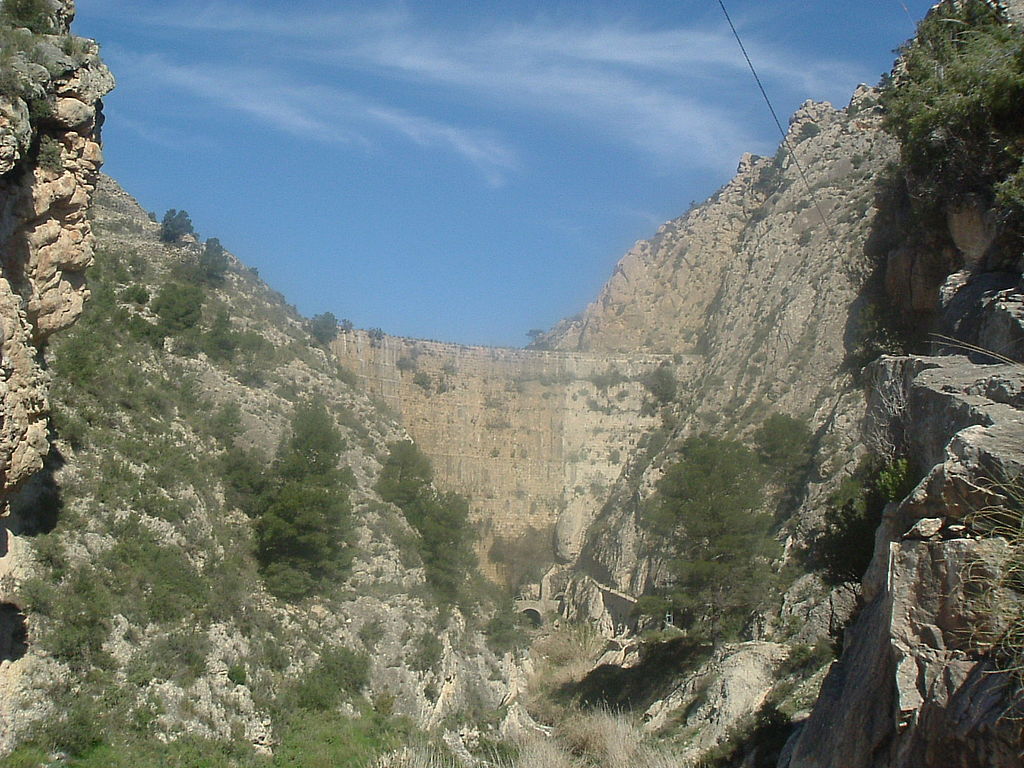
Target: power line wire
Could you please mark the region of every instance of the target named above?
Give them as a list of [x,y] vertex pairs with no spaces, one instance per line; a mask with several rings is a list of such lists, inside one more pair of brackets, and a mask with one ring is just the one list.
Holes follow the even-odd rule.
[[726,8],[723,0],[718,0],[719,5],[735,38],[781,136],[783,143],[799,173],[827,232],[838,254],[843,255],[838,240],[829,220],[820,206],[819,201],[810,185],[803,167],[792,145],[773,105],[736,28]]

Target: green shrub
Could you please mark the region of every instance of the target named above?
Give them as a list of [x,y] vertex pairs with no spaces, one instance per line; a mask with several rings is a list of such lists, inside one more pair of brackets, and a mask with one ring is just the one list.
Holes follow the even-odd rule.
[[290,601],[300,600],[338,581],[347,570],[352,555],[348,540],[351,529],[351,510],[347,490],[352,475],[338,468],[337,464],[344,442],[322,402],[310,401],[297,406],[292,419],[291,432],[282,442],[270,477],[249,500],[252,504],[249,514],[256,518],[257,557],[267,588],[278,597]]
[[166,243],[173,243],[177,242],[186,235],[196,235],[194,227],[188,213],[183,210],[170,209],[165,214],[161,222],[160,240]]
[[626,378],[616,366],[610,365],[604,372],[595,374],[588,378],[599,390],[603,391],[627,381],[627,376]]
[[315,315],[310,322],[310,333],[318,343],[324,346],[328,345],[337,337],[339,324],[337,318],[330,312],[326,312]]
[[49,34],[53,32],[52,10],[46,0],[4,0],[3,5],[0,9],[0,23],[14,27],[24,27],[36,34]]
[[364,645],[369,650],[373,650],[376,646],[385,636],[385,631],[383,622],[376,618],[364,623],[360,628],[357,635]]
[[242,410],[236,402],[227,402],[218,407],[211,415],[207,424],[210,434],[220,443],[225,446],[230,446],[242,431]]
[[811,458],[813,436],[806,422],[785,414],[773,414],[766,419],[754,434],[754,441],[758,456],[763,464],[774,476],[787,480],[806,467]]
[[382,499],[397,505],[420,537],[419,548],[426,572],[427,579],[440,599],[446,602],[455,602],[463,591],[468,575],[475,569],[476,559],[472,549],[474,535],[469,520],[468,501],[462,496],[452,493],[440,494],[431,485],[433,472],[428,458],[410,440],[390,444],[390,453],[383,466],[376,488]]
[[204,352],[213,360],[230,360],[234,358],[239,342],[239,336],[232,328],[230,317],[226,308],[220,308],[214,318],[209,329],[203,336],[201,345]]
[[340,702],[359,695],[369,682],[369,658],[342,646],[324,649],[316,663],[306,670],[294,687],[295,702],[298,707],[305,710],[323,712],[333,709]]
[[971,194],[979,195],[984,203],[996,203],[1005,222],[1019,235],[1024,233],[1024,211],[1016,203],[1024,144],[1024,40],[1017,29],[1008,26],[998,10],[985,0],[942,1],[919,26],[916,39],[903,47],[904,73],[881,95],[886,112],[885,127],[901,141],[901,162],[915,185],[914,205],[939,211]]
[[175,282],[164,285],[150,306],[159,318],[158,328],[167,335],[177,334],[197,326],[202,316],[203,292],[200,287],[186,283]]
[[59,140],[49,135],[41,135],[40,140],[37,160],[39,167],[48,170],[59,172],[63,171],[64,166],[63,161],[63,148]]
[[669,365],[661,365],[644,376],[642,381],[644,385],[653,396],[658,403],[665,404],[671,402],[676,397],[677,384],[674,373]]
[[40,605],[39,590],[33,599],[37,606],[49,619],[41,632],[40,643],[53,657],[79,670],[105,666],[109,660],[102,647],[110,632],[111,596],[99,573],[91,568],[84,567],[74,570],[51,594],[47,602]]
[[665,596],[672,610],[678,614],[677,624],[696,633],[707,633],[716,638],[736,638],[755,609],[765,597],[771,580],[770,559],[777,554],[778,546],[770,534],[771,517],[755,512],[763,498],[756,455],[740,443],[706,434],[685,440],[680,451],[680,462],[668,467],[657,486],[657,493],[642,519],[644,526],[665,539],[673,556],[669,563],[673,584]]
[[245,685],[247,680],[247,675],[245,665],[241,663],[235,663],[228,666],[227,676],[230,682],[237,686]]
[[123,289],[120,296],[121,300],[125,302],[141,305],[145,305],[149,300],[150,296],[148,291],[143,285],[137,284],[133,284]]
[[488,621],[484,628],[485,639],[488,647],[496,654],[502,654],[528,646],[530,638],[529,631],[529,622],[525,615],[517,611],[512,603],[503,604],[492,618]]
[[808,561],[813,566],[821,569],[827,582],[837,584],[860,580],[871,561],[874,550],[874,537],[886,503],[903,499],[915,485],[914,480],[909,474],[907,460],[900,459],[888,465],[882,465],[877,459],[866,457],[850,477],[846,478],[830,497],[825,516],[825,529],[808,554]]
[[441,661],[443,650],[443,644],[434,632],[428,630],[420,634],[416,641],[408,661],[409,667],[416,671],[425,672],[435,667]]
[[199,275],[203,282],[213,285],[217,285],[223,282],[229,263],[227,254],[218,238],[209,238],[205,243],[198,262]]
[[432,380],[428,374],[422,371],[417,371],[414,375],[412,380],[414,384],[422,389],[429,394],[433,388]]

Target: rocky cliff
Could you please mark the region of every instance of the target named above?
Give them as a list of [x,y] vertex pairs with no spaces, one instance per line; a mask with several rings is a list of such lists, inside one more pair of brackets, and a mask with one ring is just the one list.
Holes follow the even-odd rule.
[[46,4],[44,12],[31,19],[33,30],[20,26],[18,18],[6,13],[1,26],[3,82],[0,88],[0,342],[3,350],[0,365],[0,692],[0,740],[4,740],[16,703],[10,692],[19,685],[21,670],[11,663],[23,656],[28,636],[16,588],[31,562],[24,543],[7,529],[11,493],[26,484],[41,468],[50,449],[48,379],[41,363],[41,352],[51,334],[69,326],[80,315],[87,292],[83,273],[93,260],[93,237],[86,213],[102,161],[99,140],[103,97],[113,86],[113,79],[99,57],[96,43],[69,34],[75,8],[73,0]]
[[[759,642],[738,644],[680,677],[678,687],[645,709],[649,725],[659,729],[681,718],[695,752],[725,743],[745,728],[761,735],[731,750],[736,764],[768,759],[764,740],[780,712],[800,722],[822,672],[809,667],[785,682],[787,665],[760,660],[836,634],[857,614],[809,720],[783,753],[781,765],[1018,765],[1020,757],[1019,682],[1009,673],[994,674],[1019,611],[1019,595],[995,598],[985,585],[1008,583],[1020,545],[1004,528],[996,537],[979,510],[1019,509],[1022,329],[1020,245],[991,188],[938,190],[923,173],[898,170],[907,153],[884,129],[878,91],[862,87],[844,111],[809,103],[793,117],[787,139],[775,159],[745,157],[735,179],[714,196],[627,253],[599,297],[581,316],[563,322],[537,342],[545,348],[595,351],[636,348],[700,354],[694,382],[666,414],[664,451],[634,458],[589,532],[577,563],[564,576],[565,615],[596,621],[611,632],[623,626],[624,607],[609,597],[608,584],[635,597],[667,580],[662,551],[639,522],[666,464],[673,461],[685,436],[706,432],[748,436],[767,412],[779,411],[807,421],[814,434],[814,461],[796,496],[775,510],[790,562],[822,545],[823,513],[836,505],[841,484],[864,454],[908,461],[910,478],[924,478],[907,500],[889,505],[862,591],[826,587],[813,571],[791,582],[777,603],[747,628]],[[932,17],[964,15],[956,24],[997,24],[1020,17],[1020,4],[942,3]],[[956,353],[971,350],[974,359],[897,358],[860,370],[880,351],[916,346]],[[626,653],[608,657],[612,664],[640,671],[644,658]],[[963,152],[963,144],[931,137],[930,151]],[[731,669],[759,684],[734,685]],[[894,89],[911,75],[899,64]],[[992,627],[993,599],[1005,614]],[[941,168],[959,163],[936,154],[934,163]]]
[[102,120],[102,98],[113,86],[113,78],[98,56],[98,49],[94,42],[70,35],[69,26],[76,12],[73,0],[54,3],[49,17],[41,21],[41,32],[15,26],[4,30],[5,80],[0,97],[0,265],[0,312],[3,318],[3,423],[0,429],[0,471],[4,490],[17,487],[42,466],[42,459],[48,451],[45,379],[38,363],[38,349],[52,333],[70,325],[81,312],[87,293],[83,272],[92,262],[92,236],[86,212],[102,160],[98,133]]
[[[307,322],[231,254],[221,251],[215,278],[197,268],[207,249],[192,236],[168,244],[142,206],[110,179],[100,176],[87,218],[96,236],[95,262],[88,273],[92,295],[78,324],[53,338],[45,357],[52,379],[51,447],[45,448],[45,468],[9,498],[4,564],[0,677],[0,752],[85,754],[94,748],[113,749],[160,765],[178,750],[199,749],[206,757],[231,753],[232,764],[258,756],[299,754],[349,728],[368,728],[367,756],[392,743],[389,722],[444,731],[448,724],[497,707],[508,692],[511,661],[489,650],[482,631],[491,607],[466,612],[439,602],[427,582],[415,532],[398,509],[382,500],[375,487],[390,444],[409,436],[310,335]],[[331,429],[338,431],[349,522],[343,541],[344,576],[305,601],[282,600],[267,590],[254,554],[258,534],[250,500],[270,475],[297,408],[312,399],[322,403]],[[162,743],[169,752],[140,758]]]
[[623,258],[601,295],[580,318],[563,322],[539,342],[546,347],[596,350],[634,347],[697,355],[692,377],[668,412],[667,448],[633,466],[629,482],[613,493],[618,502],[609,506],[584,547],[581,572],[638,596],[652,584],[658,556],[639,533],[636,516],[653,489],[661,467],[683,437],[705,431],[744,435],[772,413],[784,413],[808,423],[816,441],[816,469],[787,530],[797,539],[820,518],[822,502],[834,488],[836,475],[848,470],[858,453],[861,394],[855,379],[860,344],[872,333],[871,319],[880,296],[870,287],[883,225],[874,206],[876,187],[896,153],[896,143],[882,131],[877,91],[862,87],[845,110],[808,102],[792,119],[787,139],[775,158],[744,157],[735,178],[707,202],[660,228],[657,238],[637,245]]

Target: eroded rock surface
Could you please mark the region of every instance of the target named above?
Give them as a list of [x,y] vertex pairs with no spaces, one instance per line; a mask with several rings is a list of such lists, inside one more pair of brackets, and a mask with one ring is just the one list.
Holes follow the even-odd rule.
[[[32,60],[47,62],[44,67],[16,51],[10,66],[21,90],[0,96],[0,321],[2,325],[0,456],[0,488],[8,492],[39,470],[48,450],[46,378],[37,361],[39,349],[49,335],[71,324],[79,315],[87,295],[83,273],[92,260],[92,235],[86,212],[102,159],[98,135],[103,97],[113,86],[113,77],[99,58],[96,43],[67,34],[75,3],[67,0],[54,6],[54,35],[33,35],[25,29],[18,33],[21,47],[33,51]],[[38,116],[30,118],[30,102]]]
[[[846,649],[824,683],[818,704],[792,745],[791,768],[832,765],[852,767],[942,765],[972,768],[1019,765],[1021,750],[1020,708],[1024,704],[1017,681],[1007,672],[998,672],[989,656],[992,638],[999,635],[1001,617],[993,609],[990,593],[1008,559],[1010,542],[987,531],[977,518],[978,511],[1008,502],[1005,489],[1024,478],[1024,411],[1019,400],[1024,389],[1020,366],[971,364],[965,357],[887,358],[877,363],[876,381],[907,388],[906,406],[894,416],[910,439],[911,455],[935,463],[903,503],[889,505],[878,533],[874,558],[864,581],[865,607],[847,634]],[[877,398],[871,416],[891,420],[892,415]]]

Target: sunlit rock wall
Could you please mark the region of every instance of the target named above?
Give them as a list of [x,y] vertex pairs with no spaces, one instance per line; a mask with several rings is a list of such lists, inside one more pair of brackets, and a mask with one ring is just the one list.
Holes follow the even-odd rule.
[[[532,542],[533,555],[568,561],[578,554],[584,532],[643,435],[660,422],[653,409],[643,405],[650,397],[641,380],[644,374],[664,363],[672,366],[679,380],[685,380],[692,358],[654,355],[599,354],[467,346],[350,331],[340,333],[333,347],[342,364],[358,376],[363,387],[378,396],[398,414],[414,439],[433,461],[438,486],[470,496],[473,517],[482,532],[478,547],[486,574],[506,581],[512,576],[505,549],[525,540]],[[621,375],[621,381],[604,386],[600,379],[611,371]]]

